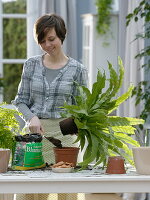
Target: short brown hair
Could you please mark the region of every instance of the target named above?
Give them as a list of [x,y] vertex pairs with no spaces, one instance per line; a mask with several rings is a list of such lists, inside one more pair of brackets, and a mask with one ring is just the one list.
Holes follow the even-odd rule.
[[43,40],[46,35],[51,28],[54,28],[57,36],[61,41],[63,45],[64,38],[65,40],[66,33],[66,29],[64,20],[59,16],[55,14],[47,14],[45,15],[44,15],[37,20],[34,25],[34,37],[38,44],[40,44]]

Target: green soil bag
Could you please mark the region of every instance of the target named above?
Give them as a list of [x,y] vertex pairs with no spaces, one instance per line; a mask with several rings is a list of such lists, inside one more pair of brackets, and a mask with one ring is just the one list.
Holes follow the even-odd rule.
[[16,136],[16,143],[13,151],[12,168],[14,170],[28,170],[45,167],[46,165],[44,162],[43,156],[42,153],[42,136],[39,134],[25,134],[27,135],[20,136]]

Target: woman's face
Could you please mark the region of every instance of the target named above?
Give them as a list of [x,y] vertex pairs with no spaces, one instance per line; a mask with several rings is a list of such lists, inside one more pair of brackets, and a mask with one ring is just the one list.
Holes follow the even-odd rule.
[[54,28],[50,29],[44,39],[40,44],[40,46],[44,51],[50,55],[57,55],[61,50],[62,43],[60,39],[61,38],[57,38],[59,37],[57,36]]

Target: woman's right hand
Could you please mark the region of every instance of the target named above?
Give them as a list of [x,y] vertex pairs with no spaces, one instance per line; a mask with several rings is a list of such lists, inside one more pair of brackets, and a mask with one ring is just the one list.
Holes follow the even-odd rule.
[[31,119],[29,122],[29,129],[31,132],[32,133],[41,133],[39,134],[44,135],[44,130],[38,117],[36,116],[35,116],[32,118]]

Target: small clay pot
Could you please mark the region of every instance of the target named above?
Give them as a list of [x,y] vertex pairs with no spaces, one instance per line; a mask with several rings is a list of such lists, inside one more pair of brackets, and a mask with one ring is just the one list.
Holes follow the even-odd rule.
[[75,123],[73,118],[68,118],[59,122],[60,128],[63,135],[67,135],[72,134],[70,135],[77,134],[78,133],[78,129]]
[[108,160],[107,166],[106,173],[111,174],[124,174],[126,173],[124,165],[124,159],[120,156],[111,156],[113,157],[109,157]]
[[67,147],[59,148],[55,147],[53,148],[55,157],[55,162],[57,163],[61,161],[68,162],[68,163],[72,163],[74,168],[75,167],[76,167],[77,160],[79,151],[80,148],[76,147]]
[[0,173],[6,173],[8,169],[8,167],[10,156],[10,149],[0,149]]

